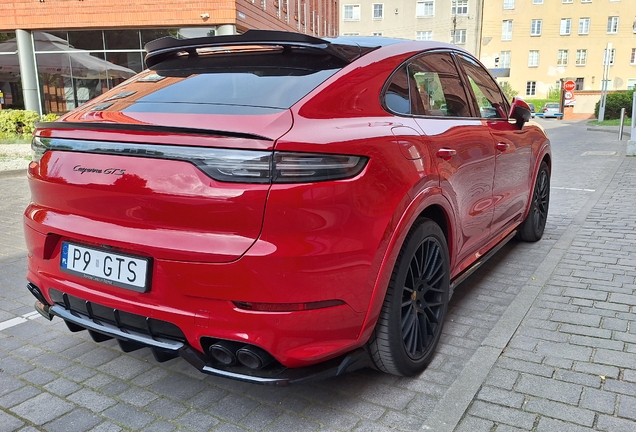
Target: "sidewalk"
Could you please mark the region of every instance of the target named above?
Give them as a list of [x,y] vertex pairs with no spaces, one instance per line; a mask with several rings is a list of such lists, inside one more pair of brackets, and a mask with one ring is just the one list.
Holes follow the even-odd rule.
[[0,319],[0,431],[83,430],[347,431],[412,431],[501,432],[522,431],[636,431],[636,328],[635,297],[636,235],[636,158],[625,158],[625,144],[611,134],[587,131],[586,123],[541,119],[553,143],[553,167],[550,210],[544,239],[536,243],[511,242],[460,286],[450,302],[448,316],[438,350],[427,370],[418,377],[399,378],[368,369],[324,381],[285,388],[262,387],[202,375],[180,359],[158,364],[147,349],[123,354],[112,340],[96,345],[85,332],[70,333],[59,319],[49,322],[33,312],[34,299],[25,288],[26,257],[22,229],[22,212],[29,198],[26,175],[0,176]]
[[[636,158],[625,158],[622,154],[588,199],[479,349],[461,376],[445,395],[425,424],[424,429],[438,432],[449,431],[473,432],[526,430],[539,431],[636,431],[636,323],[636,294]],[[514,335],[505,334],[515,326]]]

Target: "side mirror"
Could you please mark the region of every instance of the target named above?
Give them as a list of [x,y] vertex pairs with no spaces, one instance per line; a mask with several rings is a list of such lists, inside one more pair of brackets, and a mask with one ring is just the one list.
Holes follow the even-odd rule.
[[531,118],[531,112],[530,108],[526,102],[522,99],[518,97],[514,97],[513,99],[508,117],[516,120],[516,125],[521,129],[524,123],[529,121]]

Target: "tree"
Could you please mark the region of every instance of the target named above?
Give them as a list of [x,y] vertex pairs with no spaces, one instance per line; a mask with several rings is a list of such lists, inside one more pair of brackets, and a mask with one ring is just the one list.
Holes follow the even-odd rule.
[[500,86],[505,95],[508,100],[512,100],[514,97],[518,95],[518,92],[512,89],[511,85],[507,81],[501,83]]

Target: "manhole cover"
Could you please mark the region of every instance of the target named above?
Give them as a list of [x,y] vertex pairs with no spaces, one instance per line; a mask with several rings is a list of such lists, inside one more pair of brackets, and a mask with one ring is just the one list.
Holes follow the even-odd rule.
[[617,152],[615,151],[587,151],[583,153],[582,152],[582,156],[612,156],[617,154]]

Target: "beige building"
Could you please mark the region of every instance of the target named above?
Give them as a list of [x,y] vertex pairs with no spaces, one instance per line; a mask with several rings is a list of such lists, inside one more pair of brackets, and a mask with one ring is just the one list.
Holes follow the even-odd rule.
[[369,36],[374,35],[415,40],[433,40],[453,43],[477,55],[479,47],[482,0],[341,0],[339,15],[339,35],[352,35]]
[[552,90],[559,89],[561,80],[566,79],[576,81],[576,90],[601,90],[604,74],[604,55],[608,43],[612,44],[609,57],[608,90],[620,90],[633,89],[636,85],[636,0],[484,0],[484,13],[480,59],[502,83],[506,81],[522,96],[528,98],[544,98]]

